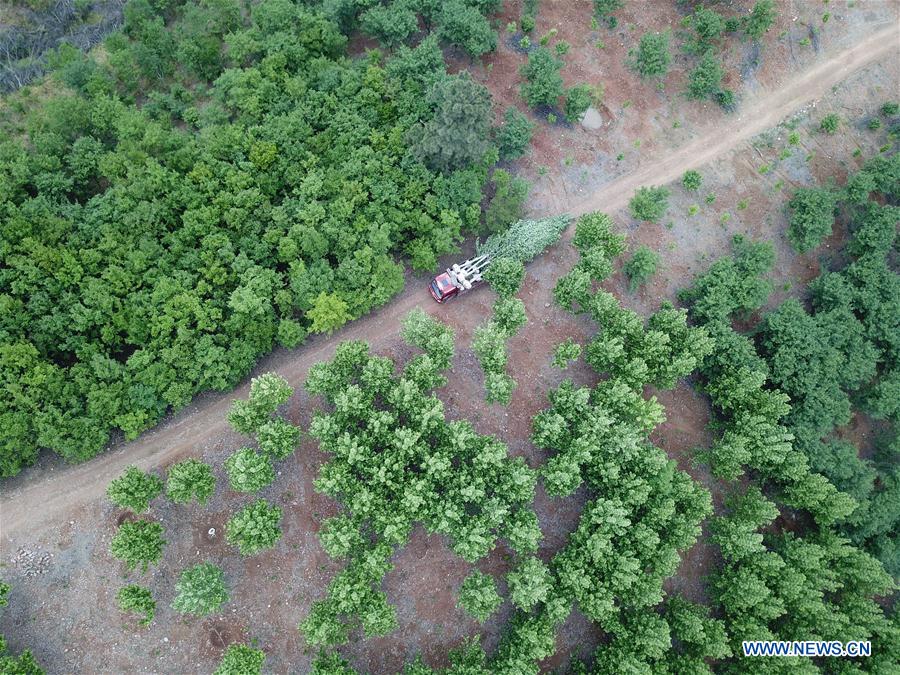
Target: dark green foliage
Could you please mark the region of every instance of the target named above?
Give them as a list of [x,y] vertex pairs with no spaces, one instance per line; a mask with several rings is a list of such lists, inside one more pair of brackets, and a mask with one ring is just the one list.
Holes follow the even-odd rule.
[[725,29],[725,21],[723,17],[715,11],[706,7],[700,6],[696,8],[692,17],[692,23],[697,35],[697,41],[701,49],[707,48],[717,39],[721,36]]
[[758,0],[752,9],[749,15],[743,18],[742,27],[745,33],[752,39],[757,40],[774,25],[777,15],[774,6],[774,0]]
[[819,127],[820,131],[832,135],[836,132],[840,125],[840,117],[835,113],[830,113],[822,118]]
[[232,643],[225,652],[219,665],[213,675],[260,675],[266,656],[264,652],[246,645]]
[[491,182],[493,193],[484,215],[484,225],[486,233],[491,234],[504,231],[513,223],[521,219],[524,214],[524,203],[530,187],[527,181],[512,175],[504,169],[497,169],[492,173]]
[[900,103],[894,102],[886,102],[881,106],[880,111],[882,115],[886,117],[890,117],[896,115],[900,112]]
[[788,237],[795,248],[801,253],[806,252],[818,246],[824,238],[831,234],[834,221],[834,214],[838,196],[831,190],[824,188],[798,188],[787,205],[792,211],[788,232]]
[[646,246],[640,246],[635,251],[630,259],[623,265],[623,271],[628,279],[630,291],[634,291],[656,273],[659,264],[660,258],[659,254]]
[[155,614],[156,602],[153,598],[150,589],[135,585],[126,585],[118,591],[116,596],[119,607],[122,611],[129,612],[133,611],[145,615],[140,624],[146,626],[153,620]]
[[500,258],[492,262],[484,277],[500,298],[511,298],[517,294],[521,286],[525,274],[524,265],[519,261],[508,258]]
[[270,484],[275,479],[275,472],[271,460],[268,456],[261,454],[250,448],[241,448],[226,459],[225,466],[231,488],[237,491],[253,493]]
[[181,613],[193,614],[199,616],[205,616],[217,611],[229,600],[229,595],[222,569],[210,563],[200,563],[183,571],[176,585],[176,595],[172,604],[173,609]]
[[459,606],[480,622],[484,622],[487,618],[497,610],[503,601],[497,592],[494,579],[489,575],[475,570],[464,579],[459,591]]
[[662,217],[668,208],[668,198],[670,194],[669,190],[664,187],[640,187],[629,202],[629,209],[632,216],[637,219],[645,221],[656,222]]
[[395,47],[403,43],[414,33],[418,30],[418,19],[410,4],[396,1],[385,5],[378,4],[370,7],[360,15],[360,27],[363,32],[377,39],[384,45],[390,47]]
[[[90,55],[59,64],[77,91],[65,90],[25,109],[21,133],[5,126],[0,134],[0,217],[4,245],[0,305],[0,423],[6,432],[0,448],[0,473],[10,476],[35,459],[38,448],[50,448],[71,460],[89,459],[107,445],[113,429],[131,439],[203,390],[229,390],[249,372],[256,359],[278,342],[295,346],[308,331],[328,332],[384,303],[403,286],[401,255],[418,267],[433,267],[437,257],[453,250],[464,229],[477,229],[485,166],[439,175],[411,159],[405,135],[418,123],[443,115],[437,131],[447,134],[458,99],[436,113],[428,94],[446,74],[436,38],[425,39],[414,50],[403,47],[384,65],[379,55],[345,60],[346,39],[333,22],[304,3],[269,0],[251,3],[190,1],[169,7],[164,18],[146,1],[126,4],[124,31],[109,38],[101,62]],[[476,124],[468,116],[457,154],[426,153],[440,164],[462,165],[486,155],[490,117]],[[341,26],[353,27],[368,5],[339,11]]]
[[107,489],[107,497],[118,506],[129,509],[136,513],[143,513],[149,509],[149,502],[160,494],[163,488],[163,481],[157,475],[141,472],[136,466],[129,466],[120,477],[111,481]]
[[510,160],[518,159],[524,155],[531,141],[534,125],[526,116],[514,107],[508,107],[504,114],[504,123],[500,128],[497,134],[497,141],[501,159]]
[[669,48],[670,36],[668,32],[658,33],[648,33],[643,34],[636,50],[629,53],[629,66],[645,78],[662,78],[666,76],[671,59]]
[[585,84],[578,84],[569,89],[565,93],[564,111],[566,119],[571,122],[578,122],[590,106],[592,102],[591,88]]
[[490,94],[484,86],[475,82],[466,71],[461,74],[445,77],[434,85],[428,95],[427,102],[434,115],[428,122],[414,129],[410,135],[412,150],[417,157],[432,169],[449,172],[474,164],[483,158],[488,149],[487,137],[490,128],[491,112]]
[[698,191],[702,183],[702,178],[700,173],[694,170],[690,170],[685,172],[682,178],[682,183],[686,190]]
[[440,24],[438,28],[438,34],[443,41],[460,46],[470,57],[477,57],[496,49],[498,36],[480,10],[463,0],[446,0],[440,4],[441,10],[439,17]]
[[166,485],[166,495],[175,503],[186,503],[196,498],[199,504],[203,505],[213,493],[215,488],[215,478],[210,466],[195,459],[188,459],[173,465],[169,470]]
[[8,603],[9,594],[11,589],[11,585],[9,583],[0,581],[0,607],[6,607]]
[[625,0],[593,0],[594,10],[596,16],[601,19],[605,19],[610,28],[614,28],[617,24],[617,19],[611,14],[621,8],[625,5]]
[[265,549],[273,547],[280,539],[282,535],[280,524],[283,509],[271,505],[263,499],[258,499],[241,509],[230,518],[226,525],[226,538],[229,543],[238,547],[241,554],[245,556],[254,555]]
[[151,563],[158,563],[162,555],[162,551],[166,543],[162,536],[163,532],[162,526],[158,523],[145,520],[140,520],[133,522],[123,522],[116,534],[111,541],[110,550],[113,556],[124,562],[129,570],[139,567],[144,574]]
[[520,72],[525,81],[521,86],[521,95],[528,105],[534,108],[542,105],[555,106],[563,91],[563,81],[560,71],[564,63],[544,47],[539,47],[530,53],[527,63],[522,66]]
[[711,97],[721,91],[721,82],[724,74],[720,63],[712,53],[706,53],[689,75],[687,93],[688,97],[694,99],[703,99]]

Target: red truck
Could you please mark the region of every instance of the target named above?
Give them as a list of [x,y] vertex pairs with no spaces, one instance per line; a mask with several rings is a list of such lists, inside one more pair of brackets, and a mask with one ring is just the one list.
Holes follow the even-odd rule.
[[430,285],[430,293],[437,303],[441,303],[451,299],[463,292],[467,291],[483,281],[483,273],[490,264],[491,257],[485,254],[468,260],[460,264],[455,264],[433,279]]

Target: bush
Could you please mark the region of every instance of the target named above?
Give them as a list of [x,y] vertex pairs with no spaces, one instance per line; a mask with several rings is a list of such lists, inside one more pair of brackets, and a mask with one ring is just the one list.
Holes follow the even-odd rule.
[[524,205],[529,189],[529,185],[525,180],[513,176],[505,170],[497,168],[493,173],[492,178],[494,193],[486,210],[484,217],[486,233],[491,234],[504,231],[513,223],[521,219],[524,214]]
[[592,96],[590,87],[585,84],[578,84],[571,88],[566,93],[566,97],[564,107],[564,113],[567,120],[571,122],[578,122],[590,106],[592,102]]
[[743,19],[743,28],[745,33],[752,39],[757,40],[774,25],[777,15],[774,6],[774,0],[759,0],[754,6],[748,16]]
[[559,344],[555,350],[552,362],[552,366],[562,369],[566,369],[570,363],[576,360],[580,357],[583,348],[571,338],[567,338],[564,342]]
[[508,574],[507,579],[510,590],[510,596],[513,604],[523,611],[528,612],[537,604],[545,601],[552,587],[552,578],[546,566],[537,557],[529,557],[517,565],[515,569]]
[[149,502],[161,493],[163,486],[162,480],[153,474],[141,472],[136,466],[129,466],[120,478],[112,480],[107,489],[107,496],[113,503],[123,508],[129,509],[136,513],[143,513],[149,509]]
[[155,615],[156,603],[152,596],[150,589],[135,585],[127,585],[119,590],[116,597],[119,607],[126,612],[133,611],[144,615],[144,618],[140,621],[141,625],[147,626],[153,619]]
[[664,214],[668,207],[669,190],[663,187],[640,187],[629,202],[629,208],[632,216],[639,220],[653,222],[657,222]]
[[215,478],[210,466],[195,459],[189,459],[175,464],[169,469],[166,485],[167,496],[175,503],[186,503],[196,497],[199,504],[204,505],[215,489]]
[[458,605],[479,622],[483,622],[498,609],[502,601],[496,590],[496,584],[491,576],[475,570],[464,580],[460,588]]
[[656,273],[660,258],[659,254],[646,246],[640,246],[635,251],[632,257],[624,264],[623,269],[626,276],[629,280],[629,288],[632,292],[639,286],[644,284],[651,277]]
[[685,189],[692,191],[698,191],[702,183],[702,176],[698,171],[690,170],[685,172],[682,178],[682,183]]
[[793,212],[790,218],[788,237],[797,251],[804,253],[818,246],[825,237],[831,234],[834,221],[834,212],[837,200],[837,196],[830,190],[822,188],[799,188],[794,194],[788,205]]
[[840,117],[835,113],[830,113],[821,119],[819,129],[821,131],[830,135],[835,134],[840,124]]
[[525,274],[524,265],[519,261],[508,258],[498,258],[491,263],[484,275],[484,279],[488,282],[500,298],[511,298],[517,294],[521,286]]
[[275,472],[270,458],[249,448],[241,448],[226,459],[225,466],[231,488],[240,492],[256,492],[268,485],[275,479]]
[[527,63],[521,67],[520,73],[525,80],[521,87],[521,94],[524,100],[533,108],[542,105],[555,106],[563,91],[563,81],[560,71],[564,63],[555,57],[550,51],[543,47],[539,47],[530,54]]
[[689,98],[698,100],[713,96],[721,90],[721,83],[723,76],[723,71],[719,62],[711,53],[705,53],[700,62],[689,75],[687,94]]
[[501,159],[508,160],[514,160],[524,155],[531,141],[534,125],[526,116],[514,107],[508,107],[504,115],[504,123],[500,128],[497,139]]
[[226,538],[229,543],[238,547],[240,554],[246,556],[255,554],[265,549],[273,547],[280,539],[282,534],[279,524],[282,516],[282,511],[279,507],[271,506],[265,499],[259,499],[241,509],[230,518],[226,525]]
[[172,604],[173,609],[181,613],[193,614],[199,616],[206,616],[220,609],[229,599],[229,595],[222,569],[210,563],[200,563],[183,571],[176,585],[176,595]]
[[143,520],[132,522],[124,522],[119,528],[116,534],[111,541],[110,550],[113,556],[126,563],[127,568],[131,570],[139,566],[145,574],[151,563],[157,563],[161,557],[166,541],[162,538],[163,528],[159,523]]
[[900,103],[894,102],[886,102],[881,106],[880,111],[883,116],[890,117],[897,115],[900,110]]
[[214,675],[260,675],[266,656],[262,650],[254,649],[248,646],[232,643],[226,650],[220,664],[214,672]]
[[629,65],[644,78],[662,78],[666,75],[671,59],[669,48],[670,35],[667,31],[662,33],[645,33],[641,38],[637,49],[629,53],[630,60]]

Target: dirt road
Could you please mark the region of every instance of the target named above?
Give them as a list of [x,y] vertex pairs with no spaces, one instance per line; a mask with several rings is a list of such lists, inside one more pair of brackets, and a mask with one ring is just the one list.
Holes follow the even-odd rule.
[[[225,416],[233,398],[246,396],[249,384],[245,382],[232,393],[207,395],[133,442],[123,444],[84,464],[59,468],[52,472],[35,470],[6,483],[0,501],[0,529],[5,540],[25,529],[31,530],[50,519],[57,519],[70,509],[88,503],[102,494],[108,482],[130,464],[147,469],[167,464],[191,453],[201,439],[224,433],[227,428]],[[663,157],[649,159],[637,170],[603,185],[586,199],[574,205],[560,205],[561,209],[576,215],[594,210],[614,211],[624,206],[639,186],[665,184],[679,177],[685,170],[702,166],[756,135],[774,126],[798,108],[828,93],[831,88],[854,72],[880,60],[900,57],[900,24],[892,24],[878,30],[852,48],[826,58],[776,89],[765,94],[735,116],[719,117],[691,141]],[[351,339],[374,339],[396,332],[399,319],[415,306],[437,314],[437,307],[419,284],[413,284],[386,307],[353,323],[329,338],[321,336],[293,352],[279,352],[261,360],[254,372],[276,371],[296,386],[311,365],[329,357],[339,341]],[[476,312],[471,312],[466,320],[473,325],[484,318]]]

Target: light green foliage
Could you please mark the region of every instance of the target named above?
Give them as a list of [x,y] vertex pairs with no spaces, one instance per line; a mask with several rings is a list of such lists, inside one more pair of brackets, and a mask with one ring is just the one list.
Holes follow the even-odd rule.
[[250,448],[241,448],[226,459],[225,466],[231,488],[237,491],[253,493],[270,484],[275,479],[275,472],[270,458]]
[[145,616],[140,622],[141,625],[146,626],[153,620],[155,614],[156,602],[153,598],[150,589],[135,585],[126,585],[118,591],[116,596],[118,604],[121,610],[127,612],[136,612]]
[[199,616],[206,616],[219,610],[229,599],[229,595],[222,569],[210,563],[201,563],[184,570],[176,584],[176,595],[172,604],[173,609],[181,613],[192,614]]
[[522,113],[514,107],[508,107],[504,114],[504,122],[497,133],[497,142],[501,159],[508,160],[518,159],[524,155],[531,141],[534,128],[534,124]]
[[563,231],[568,226],[570,218],[566,215],[535,220],[520,220],[512,224],[507,231],[492,235],[482,243],[478,241],[476,247],[478,254],[487,254],[495,258],[506,257],[526,263],[539,255],[550,246],[558,241]]
[[670,34],[666,32],[660,33],[651,33],[647,32],[641,37],[637,49],[629,53],[629,66],[645,78],[664,78],[668,70],[671,60],[669,49]]
[[266,656],[264,652],[246,645],[232,643],[225,652],[219,665],[213,675],[260,675]]
[[479,622],[483,622],[498,609],[503,601],[497,592],[495,580],[489,575],[476,570],[467,576],[460,587],[458,605]]
[[29,650],[25,650],[17,657],[13,656],[9,651],[5,639],[0,634],[0,672],[11,675],[44,675],[45,671],[41,668]]
[[292,389],[284,378],[273,373],[267,373],[251,380],[249,396],[247,400],[235,400],[228,415],[229,424],[237,431],[245,435],[252,435],[258,432],[268,422],[279,406],[285,403],[293,393]]
[[758,0],[752,9],[749,15],[743,18],[742,23],[743,31],[752,39],[757,40],[773,26],[777,18],[777,14],[774,5],[774,0]]
[[238,547],[241,554],[245,556],[254,555],[265,549],[273,547],[281,538],[280,522],[282,515],[282,508],[270,505],[265,499],[258,499],[241,509],[230,518],[226,525],[226,538],[229,543]]
[[578,122],[590,106],[592,102],[592,95],[591,88],[586,84],[581,83],[574,86],[566,91],[565,96],[564,111],[566,119],[570,122]]
[[625,247],[625,236],[612,233],[612,220],[608,215],[597,212],[592,212],[581,217],[576,224],[576,232],[573,242],[580,254],[580,260],[573,269],[559,279],[554,289],[554,299],[562,307],[570,311],[574,305],[579,305],[584,309],[590,296],[591,280],[602,281],[613,273],[612,260],[623,252]]
[[522,66],[520,73],[524,80],[521,86],[521,95],[530,107],[537,107],[541,105],[555,106],[563,91],[563,81],[560,71],[563,65],[562,60],[558,59],[546,47],[539,47],[530,53],[527,63]]
[[552,366],[562,369],[566,369],[570,363],[576,360],[580,357],[583,348],[571,338],[567,338],[564,342],[559,344],[555,350],[552,362]]
[[836,132],[840,125],[840,117],[835,113],[829,113],[820,120],[819,130],[832,136]]
[[420,160],[432,169],[446,173],[472,165],[483,158],[489,147],[488,138],[492,116],[490,94],[484,86],[474,81],[468,73],[464,71],[458,75],[444,77],[434,84],[428,94],[427,103],[433,115],[429,121],[413,129],[410,133],[411,150]]
[[500,298],[511,298],[519,292],[525,274],[524,265],[520,261],[505,257],[494,260],[485,273],[484,277]]
[[353,669],[347,660],[341,657],[339,653],[335,651],[327,652],[322,649],[312,662],[310,671],[311,675],[357,675],[357,671]]
[[405,342],[424,351],[439,370],[444,370],[450,367],[454,352],[454,340],[455,336],[453,330],[445,324],[437,320],[420,309],[414,309],[405,316],[402,322],[401,336]]
[[159,477],[149,473],[141,472],[136,466],[129,466],[120,477],[111,481],[107,489],[107,497],[115,504],[123,508],[127,508],[136,513],[142,513],[148,510],[150,501],[160,494],[163,488],[163,482]]
[[306,313],[307,318],[311,321],[310,330],[316,333],[326,333],[330,335],[335,330],[343,326],[351,317],[348,306],[344,299],[338,293],[327,293],[323,291],[314,300],[312,306]]
[[537,557],[529,557],[520,562],[507,576],[507,580],[510,590],[510,597],[515,606],[524,611],[530,611],[536,604],[546,600],[551,589],[551,576],[546,566]]
[[500,298],[495,303],[493,307],[493,320],[499,329],[508,338],[516,334],[519,330],[527,321],[527,317],[523,301],[518,298]]
[[825,188],[798,188],[787,205],[792,210],[788,232],[788,237],[795,248],[801,253],[806,252],[818,246],[824,238],[831,234],[834,221],[834,214],[838,196],[830,190]]
[[169,468],[166,484],[166,493],[169,499],[177,503],[186,503],[196,498],[199,504],[204,505],[215,490],[215,478],[210,466],[196,459],[188,459],[173,465]]
[[682,183],[685,189],[692,191],[698,191],[702,183],[702,176],[698,171],[692,170],[687,170],[682,177]]
[[712,97],[721,91],[721,83],[724,73],[720,63],[712,53],[707,52],[689,75],[688,81],[687,96],[692,99],[703,99]]
[[656,273],[660,259],[660,255],[648,247],[642,245],[637,248],[630,259],[623,266],[623,271],[629,281],[629,290],[634,291]]
[[163,538],[163,527],[158,523],[145,520],[140,520],[133,522],[123,522],[110,542],[110,550],[113,556],[126,563],[127,569],[132,570],[139,566],[145,574],[150,564],[158,563],[162,556],[162,552],[166,542]]
[[699,6],[695,9],[692,19],[692,24],[697,35],[697,47],[701,50],[708,49],[722,34],[725,30],[725,21],[723,17],[714,10],[706,7]]
[[638,189],[632,198],[629,203],[629,209],[633,217],[639,220],[654,222],[658,222],[668,208],[668,198],[670,194],[669,189],[662,187],[647,187],[646,186]]
[[476,327],[472,347],[476,357],[485,375],[486,393],[486,400],[490,403],[498,402],[505,405],[509,404],[512,388],[512,381],[505,373],[508,357],[506,346],[507,333],[494,321],[490,320]]
[[11,585],[6,582],[0,581],[0,607],[6,607],[8,604],[9,594],[11,589]]
[[512,223],[517,221],[524,215],[524,203],[529,190],[529,185],[525,180],[513,176],[505,170],[497,168],[492,175],[492,186],[494,191],[484,215],[485,232],[491,234],[505,231]]
[[265,454],[272,460],[283,460],[292,454],[300,443],[301,435],[300,429],[282,418],[275,418],[264,424],[259,430],[257,437],[260,449]]
[[[441,401],[431,392],[433,378],[410,377],[410,366],[432,361],[429,351],[409,362],[399,376],[392,360],[370,354],[365,342],[345,342],[337,347],[333,360],[311,367],[305,388],[312,394],[325,397],[329,412],[316,413],[309,431],[330,458],[321,468],[315,482],[316,490],[340,500],[343,512],[323,526],[322,544],[331,555],[348,558],[346,565],[330,582],[325,598],[316,601],[299,628],[311,646],[338,645],[347,641],[351,631],[359,627],[366,636],[387,634],[397,626],[395,612],[380,587],[396,548],[405,544],[414,524],[421,521],[428,531],[445,535],[452,550],[471,563],[489,554],[501,536],[523,555],[536,547],[536,518],[531,512],[536,476],[521,459],[509,459],[505,446],[494,438],[478,435],[467,421],[446,422]],[[420,311],[404,323],[404,338],[427,346],[453,333]],[[449,358],[443,358],[440,368],[449,366]]]

